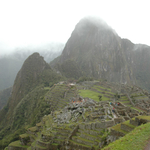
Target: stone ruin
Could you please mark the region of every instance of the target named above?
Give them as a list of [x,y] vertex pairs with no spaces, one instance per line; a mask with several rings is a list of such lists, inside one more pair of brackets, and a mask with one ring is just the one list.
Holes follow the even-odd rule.
[[[58,111],[53,111],[47,116],[43,117],[41,124],[41,126],[37,126],[29,129],[28,128],[27,135],[21,136],[20,140],[23,145],[30,145],[32,150],[40,149],[40,146],[44,147],[45,150],[49,150],[51,148],[55,150],[60,149],[78,149],[93,150],[97,148],[102,148],[104,144],[108,144],[113,141],[125,135],[119,131],[111,130],[111,135],[104,137],[105,133],[108,134],[108,128],[112,127],[115,125],[121,124],[121,129],[127,131],[131,131],[132,129],[124,124],[122,123],[127,120],[130,120],[130,124],[138,125],[146,120],[137,120],[139,119],[132,120],[132,118],[135,118],[140,115],[144,113],[130,108],[123,103],[116,99],[115,102],[109,101],[103,101],[97,102],[89,98],[84,98],[80,96],[76,97],[72,97],[64,108]],[[132,87],[124,85],[120,86],[114,84],[114,92],[121,90],[125,93],[120,96],[124,96],[128,92],[130,98],[132,93],[139,93],[142,91],[136,87]],[[148,114],[149,110],[150,102],[145,100],[140,100],[134,105],[145,110]],[[86,86],[86,89],[89,89],[93,83],[92,81],[90,86]],[[106,87],[110,87],[111,85],[104,83]],[[7,149],[13,150],[12,145]],[[84,84],[86,85],[86,81]],[[30,143],[29,141],[30,138]]]

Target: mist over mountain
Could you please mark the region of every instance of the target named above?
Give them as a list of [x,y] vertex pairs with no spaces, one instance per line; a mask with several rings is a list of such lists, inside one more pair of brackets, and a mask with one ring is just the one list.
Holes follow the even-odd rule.
[[0,90],[2,90],[4,89],[12,86],[14,82],[14,80],[18,72],[26,58],[30,55],[35,52],[39,52],[41,56],[43,56],[46,62],[49,63],[55,58],[59,56],[61,53],[64,47],[64,44],[60,43],[49,43],[51,44],[43,45],[35,47],[17,48],[9,54],[1,55],[0,58]]
[[[72,146],[76,145],[78,149],[87,149],[87,144],[90,149],[100,149],[100,141],[106,144],[106,137],[105,132],[109,137],[109,131],[104,130],[109,127],[130,119],[139,115],[149,113],[149,101],[150,95],[147,91],[142,89],[143,88],[150,90],[150,47],[142,44],[135,44],[127,39],[123,39],[105,22],[96,18],[87,17],[82,19],[76,26],[65,46],[61,44],[55,45],[47,45],[39,47],[29,47],[16,49],[16,51],[8,55],[0,57],[0,88],[4,88],[13,85],[13,87],[0,92],[0,104],[2,109],[0,112],[0,149],[32,149],[49,149],[49,147],[56,149],[66,146]],[[117,110],[115,115],[112,110],[113,106]],[[78,133],[86,129],[85,135]],[[20,139],[20,141],[9,144],[9,143]],[[9,96],[10,97],[7,103],[6,102]],[[114,103],[111,106],[110,102]],[[141,86],[142,88],[138,87],[137,85]],[[78,140],[77,138],[84,140]],[[117,106],[115,102],[117,101]],[[97,140],[95,140],[95,135]]]
[[[136,84],[141,85],[145,88],[150,89],[149,84],[150,82],[148,76],[150,75],[149,68],[148,64],[150,64],[149,59],[150,47],[145,45],[139,44],[133,44],[130,40],[126,39],[121,39],[114,30],[110,27],[103,21],[99,19],[95,18],[88,17],[79,21],[66,44],[61,56],[56,59],[52,62],[51,61],[51,66],[55,68],[59,72],[67,77],[75,77],[73,71],[74,73],[75,69],[78,74],[77,78],[83,76],[88,76],[93,77],[97,79],[105,79],[109,81],[127,84]],[[71,64],[73,64],[77,67],[72,67]]]
[[12,87],[5,89],[1,91],[0,92],[0,110],[6,105],[8,100],[11,95],[11,93]]
[[[27,124],[27,121],[29,125],[37,123],[40,120],[42,116],[49,113],[50,111],[50,103],[45,102],[44,94],[46,94],[48,89],[44,87],[50,87],[54,85],[52,84],[59,82],[59,81],[64,79],[64,78],[53,71],[48,63],[45,62],[43,57],[38,54],[40,53],[34,53],[28,57],[23,64],[15,79],[11,94],[8,102],[4,108],[0,111],[0,123],[1,135],[0,139],[1,139],[8,134],[3,135],[2,133],[7,132],[8,128],[10,129],[11,127],[11,131],[20,129],[23,125]],[[0,141],[0,147],[2,146],[1,143],[3,141]],[[0,92],[0,98],[3,96]],[[10,131],[9,134],[11,133]]]

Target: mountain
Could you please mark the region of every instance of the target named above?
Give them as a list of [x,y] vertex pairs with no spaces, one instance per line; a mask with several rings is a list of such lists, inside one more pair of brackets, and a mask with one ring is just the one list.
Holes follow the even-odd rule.
[[43,56],[45,60],[48,63],[60,55],[64,46],[63,44],[59,43],[51,43],[51,44],[40,46],[42,47],[34,47],[18,48],[11,53],[11,54],[0,56],[0,90],[2,90],[11,86],[13,86],[14,81],[16,76],[18,72],[21,68],[26,58],[34,52],[39,52],[41,56]]
[[[55,60],[51,62],[51,66],[63,75],[67,77],[72,77],[77,78],[83,76],[88,76],[93,77],[97,79],[105,79],[112,82],[117,82],[127,84],[135,84],[142,85],[143,88],[150,90],[149,84],[150,82],[148,76],[150,75],[149,68],[150,64],[149,59],[150,51],[150,47],[145,45],[139,44],[133,44],[130,40],[126,39],[121,39],[114,30],[110,27],[103,21],[99,19],[95,18],[88,17],[81,20],[76,26],[65,46],[63,51],[60,57],[56,58]],[[74,72],[78,73],[76,76]]]
[[[49,113],[53,109],[50,109],[51,104],[46,101],[44,96],[48,91],[50,87],[62,80],[64,80],[64,78],[56,73],[52,70],[48,63],[45,62],[43,57],[38,54],[40,53],[34,53],[26,59],[17,75],[12,89],[12,93],[7,104],[0,112],[0,145],[7,144],[12,140],[13,140],[18,132],[19,132],[23,131],[26,126],[29,126],[37,123],[41,118],[43,116]],[[1,140],[5,137],[5,141]],[[16,134],[14,134],[16,130]]]
[[4,90],[0,91],[0,110],[6,105],[8,100],[11,95],[11,93],[12,87],[8,88]]
[[[84,18],[76,26],[64,48],[62,54],[49,64],[45,62],[43,57],[38,54],[40,53],[34,53],[26,59],[17,75],[12,89],[12,93],[7,103],[0,112],[0,149],[41,149],[67,149],[98,149],[111,141],[113,141],[126,134],[131,130],[132,124],[138,125],[149,121],[149,101],[150,94],[145,90],[132,84],[143,84],[144,88],[147,82],[149,65],[148,56],[149,58],[149,46],[138,44],[133,44],[129,39],[121,39],[114,30],[101,20],[90,18]],[[76,79],[76,83],[69,83],[69,81],[73,81]],[[107,130],[108,126],[115,130]],[[100,80],[93,81],[93,78]],[[116,135],[111,135],[114,131]],[[11,141],[20,140],[20,141],[13,142]],[[146,116],[138,116],[142,114]],[[145,117],[148,119],[143,121]],[[115,124],[118,124],[116,129]],[[8,148],[5,147],[9,144]],[[140,59],[146,59],[144,61]]]
[[[150,137],[149,132],[150,128],[150,124],[149,107],[150,101],[148,97],[141,88],[136,86],[132,86],[121,84],[111,83],[104,81],[85,81],[78,84],[69,84],[64,82],[60,82],[51,87],[45,97],[48,102],[53,102],[54,106],[54,110],[47,115],[43,116],[39,122],[34,126],[29,128],[22,134],[18,135],[19,139],[17,139],[8,145],[8,146],[5,150],[9,149],[14,150],[23,150],[35,149],[42,150],[55,150],[62,149],[66,150],[68,149],[72,150],[76,149],[85,150],[99,150],[103,148],[103,147],[120,138],[120,142],[115,141],[117,145],[111,144],[109,150],[113,145],[113,150],[116,148],[118,150],[123,147],[123,149],[137,149],[135,142],[138,146],[138,149],[143,149],[147,143],[147,141]],[[116,95],[117,90],[118,94]],[[101,98],[99,97],[101,94]],[[146,123],[146,125],[142,125]]]

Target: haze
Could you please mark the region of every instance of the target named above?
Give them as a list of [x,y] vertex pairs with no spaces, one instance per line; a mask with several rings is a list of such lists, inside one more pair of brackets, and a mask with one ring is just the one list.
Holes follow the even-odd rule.
[[66,43],[72,32],[75,26],[79,20],[86,16],[95,16],[101,18],[118,33],[119,36],[130,39],[133,43],[140,43],[150,45],[150,41],[148,36],[150,35],[150,28],[149,16],[150,12],[149,5],[149,1],[143,0],[144,1],[130,0],[123,1],[115,0],[80,0],[45,0],[1,0],[0,3],[0,55],[6,53],[10,52],[18,47],[36,47],[47,44],[53,42],[57,42]]

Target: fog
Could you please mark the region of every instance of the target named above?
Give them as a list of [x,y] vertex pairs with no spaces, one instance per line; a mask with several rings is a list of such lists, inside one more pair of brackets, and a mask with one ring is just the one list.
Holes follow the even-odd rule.
[[0,2],[0,55],[7,54],[17,49],[21,49],[24,51],[28,48],[36,47],[37,48],[47,45],[53,42],[63,43],[65,44],[70,36],[76,25],[83,17],[88,16],[95,16],[102,19],[117,32],[117,34],[123,38],[126,38],[130,40],[134,43],[140,43],[150,45],[149,35],[150,33],[150,28],[149,30],[150,23],[148,20],[150,12],[148,0],[138,1],[133,0],[131,1],[127,0],[125,1],[113,0],[115,1],[107,0],[81,0],[83,1],[75,0],[54,0],[20,0],[4,0]]

